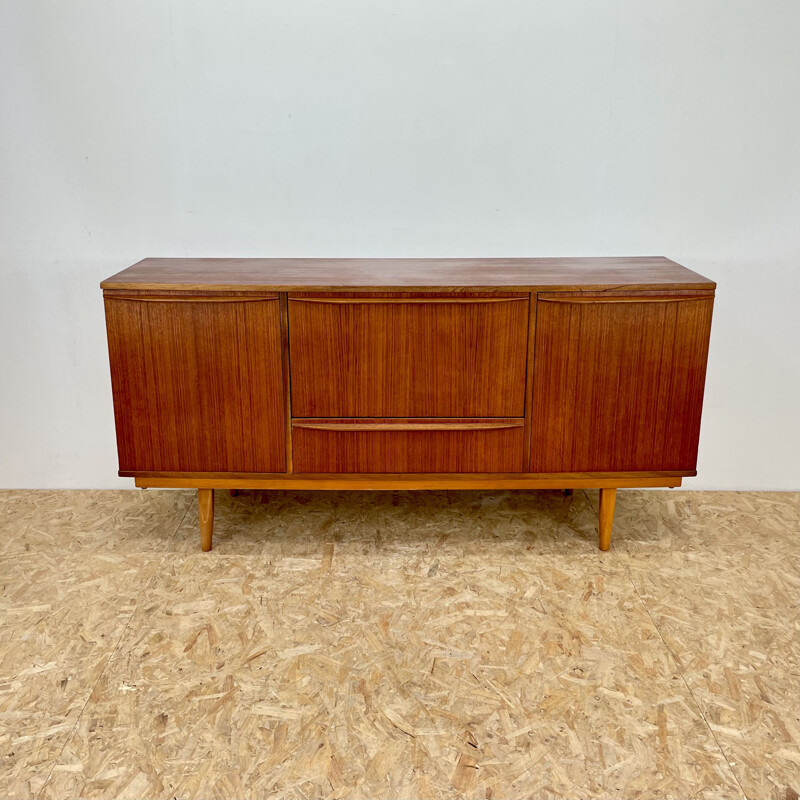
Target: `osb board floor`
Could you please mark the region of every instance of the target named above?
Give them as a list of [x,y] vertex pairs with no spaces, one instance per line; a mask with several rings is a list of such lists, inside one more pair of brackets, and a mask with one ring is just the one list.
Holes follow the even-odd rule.
[[596,550],[597,493],[520,492],[334,493],[292,492],[217,494],[217,520],[213,553],[200,553],[196,501],[192,492],[3,492],[0,500],[0,797],[84,798],[387,798],[702,797],[797,798],[800,791],[798,494],[620,491],[611,552]]

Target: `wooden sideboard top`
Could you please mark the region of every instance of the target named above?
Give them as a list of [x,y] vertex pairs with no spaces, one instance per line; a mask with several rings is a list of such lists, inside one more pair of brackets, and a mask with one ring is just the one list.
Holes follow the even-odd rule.
[[669,289],[714,290],[714,282],[664,257],[529,258],[339,259],[293,258],[147,258],[103,281],[101,287],[107,290],[143,291],[164,290],[197,291],[287,291],[420,290],[457,291],[465,289],[504,290],[557,289],[561,290],[602,289]]

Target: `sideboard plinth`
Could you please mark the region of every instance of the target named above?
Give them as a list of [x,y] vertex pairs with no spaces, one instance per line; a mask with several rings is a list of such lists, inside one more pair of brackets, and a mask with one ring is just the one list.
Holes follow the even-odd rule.
[[450,489],[457,490],[531,489],[548,490],[599,489],[598,534],[599,550],[608,551],[610,546],[617,488],[674,488],[680,486],[683,478],[694,474],[688,473],[632,473],[612,475],[595,474],[531,475],[468,475],[464,474],[442,475],[284,475],[225,477],[149,476],[141,475],[135,476],[135,485],[140,488],[197,488],[202,551],[207,552],[212,549],[214,506],[214,489],[229,489],[233,496],[243,489],[260,490],[276,489],[389,491]]
[[436,474],[413,473],[403,474],[285,474],[230,474],[121,472],[120,477],[133,477],[137,488],[146,488],[264,490],[274,489],[295,490],[360,490],[364,491],[457,490],[542,490],[624,488],[675,488],[681,485],[683,478],[696,476],[696,471],[645,472],[635,473],[561,473],[539,474],[472,474],[468,473]]

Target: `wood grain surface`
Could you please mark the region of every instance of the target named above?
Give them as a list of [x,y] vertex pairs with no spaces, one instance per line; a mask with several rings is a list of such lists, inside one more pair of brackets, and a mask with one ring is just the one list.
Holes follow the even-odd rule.
[[323,303],[325,296],[289,295],[292,413],[296,417],[520,417],[524,416],[527,342],[528,295],[498,298],[465,297],[463,301],[447,302],[411,295],[375,301],[376,296]]
[[279,303],[277,297],[256,302],[150,302],[105,298],[108,336],[120,470],[180,470],[278,472],[285,470],[285,427]]
[[572,297],[545,295],[539,295],[537,322],[532,417],[531,472],[646,470],[695,470],[713,300],[710,296],[668,298]]
[[494,420],[438,420],[431,430],[429,420],[354,420],[326,420],[324,426],[294,421],[292,434],[294,469],[300,473],[400,473],[519,472],[523,470],[524,442],[522,419]]
[[323,259],[147,258],[107,279],[101,285],[104,289],[167,290],[255,291],[270,289],[277,291],[378,289],[382,290],[435,288],[442,291],[461,291],[465,289],[528,289],[537,287],[554,289],[611,288],[715,288],[712,281],[666,258],[658,256],[567,258],[373,259]]
[[592,488],[677,487],[681,485],[683,477],[691,477],[693,472],[589,473],[558,474],[482,473],[395,474],[389,473],[372,474],[354,473],[266,474],[246,473],[239,475],[231,473],[128,473],[127,477],[135,477],[135,486],[143,488],[196,488],[279,490],[347,490],[370,491],[444,490],[534,490]]

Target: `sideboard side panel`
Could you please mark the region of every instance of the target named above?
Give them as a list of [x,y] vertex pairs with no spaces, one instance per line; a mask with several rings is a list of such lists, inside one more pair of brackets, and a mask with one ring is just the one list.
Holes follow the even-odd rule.
[[276,296],[270,299],[209,301],[198,298],[157,300],[106,298],[105,303],[120,470],[283,472],[286,468],[286,442],[279,303]]
[[531,472],[695,470],[713,301],[711,296],[684,297],[668,296],[593,297],[546,294],[538,301],[532,415]]

